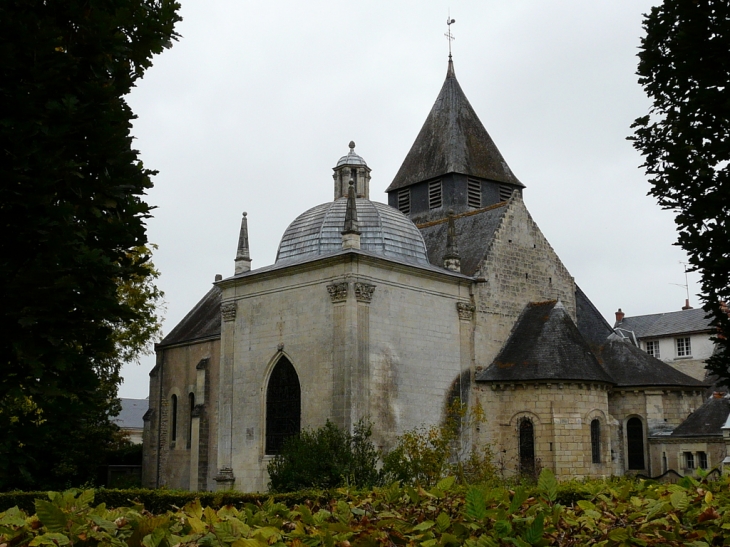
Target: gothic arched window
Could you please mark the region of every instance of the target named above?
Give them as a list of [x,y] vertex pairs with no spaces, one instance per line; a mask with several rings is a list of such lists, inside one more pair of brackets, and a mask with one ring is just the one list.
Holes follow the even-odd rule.
[[533,474],[535,470],[534,432],[534,427],[532,421],[527,418],[523,418],[519,424],[519,448],[520,474]]
[[591,441],[592,463],[597,464],[601,464],[600,436],[600,423],[598,419],[593,419],[590,424],[591,432]]
[[644,459],[644,445],[643,424],[639,418],[634,417],[628,420],[626,428],[627,436],[628,466],[628,470],[642,470],[645,468]]
[[288,359],[282,357],[275,366],[270,377],[266,394],[266,440],[265,453],[269,455],[278,454],[286,438],[300,433],[301,403],[301,391],[297,373]]
[[176,441],[177,433],[177,413],[178,401],[177,397],[174,393],[171,397],[171,418],[170,439],[172,442]]

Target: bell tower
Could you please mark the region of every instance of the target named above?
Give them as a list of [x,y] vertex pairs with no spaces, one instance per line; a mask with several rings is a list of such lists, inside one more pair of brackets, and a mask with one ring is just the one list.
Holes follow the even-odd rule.
[[347,198],[350,180],[353,180],[356,196],[358,198],[369,199],[369,195],[370,169],[363,158],[354,152],[355,146],[354,140],[349,142],[349,153],[338,160],[336,167],[333,168],[334,188],[334,199]]

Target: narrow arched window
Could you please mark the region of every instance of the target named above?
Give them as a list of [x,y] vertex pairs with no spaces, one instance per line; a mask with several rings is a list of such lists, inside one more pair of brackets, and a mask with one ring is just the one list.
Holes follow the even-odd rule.
[[591,441],[592,463],[597,464],[601,464],[600,435],[600,423],[598,419],[591,420]]
[[535,468],[534,433],[534,427],[532,421],[527,418],[523,418],[519,424],[519,447],[520,469],[520,474],[534,474]]
[[191,392],[189,395],[189,417],[188,426],[187,447],[190,448],[192,444],[192,425],[193,415],[195,404],[195,398],[194,393]]
[[628,420],[626,429],[627,433],[628,470],[642,470],[645,468],[644,459],[644,449],[643,424],[639,418],[635,417]]
[[266,438],[265,453],[271,455],[279,453],[286,438],[300,433],[301,403],[301,391],[297,373],[288,359],[282,357],[277,363],[272,372],[269,381],[266,394]]
[[171,397],[171,419],[170,438],[172,442],[176,441],[177,433],[177,413],[178,401],[177,396],[173,394]]

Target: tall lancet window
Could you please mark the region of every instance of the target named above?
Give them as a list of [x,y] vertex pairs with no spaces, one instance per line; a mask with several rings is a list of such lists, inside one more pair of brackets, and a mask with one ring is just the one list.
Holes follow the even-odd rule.
[[628,470],[643,470],[645,466],[644,459],[644,445],[643,424],[639,418],[635,417],[628,420],[626,428],[627,436]]
[[170,412],[171,416],[170,419],[171,424],[170,429],[170,441],[175,442],[177,438],[177,416],[178,398],[174,393],[171,397],[171,407]]
[[592,463],[597,464],[601,464],[600,435],[600,421],[597,419],[593,419],[590,425],[591,441]]
[[266,439],[265,454],[270,455],[278,454],[286,438],[300,433],[301,407],[301,391],[297,373],[288,359],[282,357],[275,366],[270,377],[266,394]]
[[534,427],[532,421],[527,418],[523,418],[519,423],[519,443],[520,473],[528,475],[533,474],[535,470]]

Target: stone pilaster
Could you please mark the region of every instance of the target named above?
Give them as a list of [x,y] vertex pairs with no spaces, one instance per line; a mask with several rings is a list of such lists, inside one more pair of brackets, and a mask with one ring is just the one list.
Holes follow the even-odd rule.
[[233,392],[233,372],[235,348],[234,340],[235,332],[236,302],[226,302],[221,305],[222,326],[221,331],[221,355],[218,409],[219,430],[218,445],[218,459],[219,473],[215,478],[218,490],[225,490],[233,488],[235,477],[232,470],[232,449],[233,445],[232,432]]

